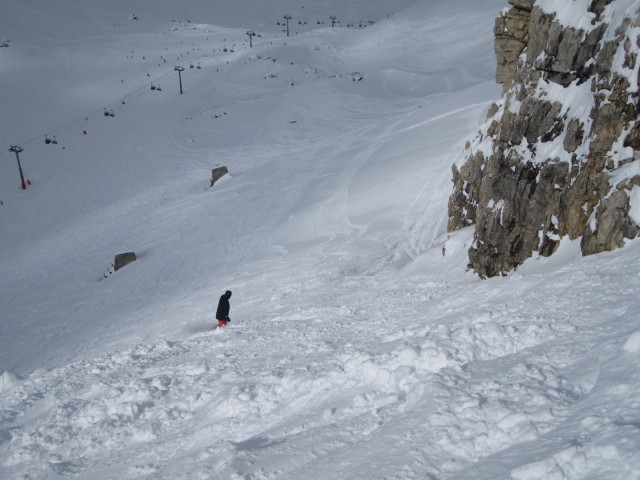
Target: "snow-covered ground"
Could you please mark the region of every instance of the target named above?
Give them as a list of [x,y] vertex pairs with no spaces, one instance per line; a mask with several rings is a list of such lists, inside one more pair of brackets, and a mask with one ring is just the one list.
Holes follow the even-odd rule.
[[[501,92],[494,82],[493,21],[506,2],[499,0],[312,1],[308,0],[155,2],[99,1],[1,0],[0,81],[2,96],[0,175],[0,440],[0,478],[165,479],[640,479],[640,299],[640,242],[631,242],[621,251],[581,259],[577,243],[566,240],[552,258],[531,260],[510,276],[483,281],[465,271],[472,230],[445,234],[451,168]],[[223,330],[212,330],[218,297],[231,288],[232,323]],[[114,254],[135,250],[138,261],[109,276]],[[23,192],[11,144],[22,147],[21,162],[30,184]],[[225,164],[231,173],[209,189],[210,170]],[[177,65],[182,66],[183,95],[179,93]],[[291,15],[289,37],[284,33],[284,15]]]

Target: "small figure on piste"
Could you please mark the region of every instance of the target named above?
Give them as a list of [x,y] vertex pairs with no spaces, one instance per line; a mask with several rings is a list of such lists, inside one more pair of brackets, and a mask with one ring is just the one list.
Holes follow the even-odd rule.
[[232,294],[232,292],[228,290],[220,297],[216,313],[216,319],[218,320],[218,324],[215,328],[224,326],[232,320],[229,318],[230,306],[229,300]]

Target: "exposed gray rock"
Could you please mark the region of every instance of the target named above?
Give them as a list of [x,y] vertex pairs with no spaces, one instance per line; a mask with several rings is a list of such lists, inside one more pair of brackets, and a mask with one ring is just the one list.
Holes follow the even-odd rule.
[[570,120],[568,125],[563,144],[564,149],[569,153],[574,153],[577,149],[582,143],[584,138],[584,125],[579,119],[574,118]]
[[496,82],[503,84],[507,84],[512,80],[517,70],[517,61],[527,44],[529,32],[530,16],[530,9],[526,10],[519,8],[512,8],[505,16],[501,16],[496,19],[494,30],[494,34],[496,38],[494,48],[497,59],[497,63]]
[[588,11],[596,14],[596,20],[599,21],[604,10],[607,5],[611,4],[615,0],[593,0],[588,8]]
[[511,5],[520,9],[531,11],[535,2],[533,1],[535,0],[508,0]]
[[625,190],[620,190],[615,192],[610,196],[603,200],[597,211],[596,218],[596,222],[597,228],[593,232],[590,227],[586,229],[582,241],[582,250],[585,255],[593,254],[622,247],[624,244],[624,238],[633,238],[637,236],[640,230],[638,226],[629,218],[628,213],[630,208],[629,203],[629,198]]
[[127,253],[116,254],[114,262],[114,271],[117,271],[127,265],[137,260],[136,254],[133,252],[125,252]]
[[228,168],[225,166],[221,166],[212,169],[212,176],[210,182],[210,187],[213,187],[216,182],[221,178],[228,173]]
[[[639,236],[640,228],[630,217],[629,191],[640,183],[640,176],[611,185],[612,174],[627,163],[640,161],[640,130],[638,96],[638,58],[640,39],[631,29],[640,25],[640,10],[617,25],[609,25],[603,17],[606,6],[618,0],[592,0],[583,15],[592,17],[593,29],[583,30],[561,24],[554,15],[542,11],[533,0],[508,0],[513,7],[498,18],[494,29],[498,82],[503,84],[503,99],[489,110],[488,123],[468,145],[466,162],[453,167],[454,190],[449,200],[449,231],[475,224],[475,242],[469,252],[470,267],[483,277],[503,274],[518,266],[534,252],[547,256],[554,253],[562,237],[581,238],[582,252],[586,255],[621,247],[625,239]],[[581,99],[577,103],[564,102],[565,97]],[[552,157],[541,157],[541,152],[554,152]]]
[[519,113],[505,112],[503,119],[499,126],[497,134],[500,141],[513,145],[520,145],[525,137],[529,144],[533,144],[542,138],[543,141],[549,141],[555,139],[563,130],[564,124],[564,120],[559,116],[562,105],[558,102],[553,103],[531,97],[526,97],[521,106]]

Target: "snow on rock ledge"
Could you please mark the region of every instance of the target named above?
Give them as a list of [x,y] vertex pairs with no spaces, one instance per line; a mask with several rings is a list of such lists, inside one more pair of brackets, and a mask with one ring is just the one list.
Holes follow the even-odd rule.
[[[582,254],[587,255],[622,247],[625,239],[638,236],[640,229],[630,212],[633,187],[640,184],[637,165],[640,161],[640,130],[638,96],[640,37],[640,11],[636,0],[585,0],[563,3],[540,0],[508,0],[512,6],[497,19],[494,31],[497,62],[497,81],[504,86],[502,99],[489,110],[487,121],[473,141],[468,143],[463,162],[453,166],[454,190],[449,201],[449,232],[475,224],[475,241],[469,252],[470,266],[482,277],[501,275],[517,267],[535,252],[548,257],[556,251],[559,237],[582,238]],[[500,212],[488,207],[502,202]]]

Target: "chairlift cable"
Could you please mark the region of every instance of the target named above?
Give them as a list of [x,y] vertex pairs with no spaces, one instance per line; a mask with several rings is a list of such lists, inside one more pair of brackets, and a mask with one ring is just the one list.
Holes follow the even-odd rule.
[[[47,130],[47,136],[55,137],[64,135],[80,127],[84,133],[83,122],[90,122],[103,115],[106,110],[104,108],[101,113],[95,111],[84,116],[69,121],[63,124]],[[125,101],[138,98],[149,91],[149,85],[153,82],[149,82],[142,86],[134,89],[122,97],[114,88],[114,93],[118,100],[108,104],[109,106],[113,104],[113,108],[120,108]],[[42,142],[43,134],[39,134],[19,143],[24,150],[28,149]],[[156,76],[154,81],[157,83],[161,80],[173,74],[174,70],[170,69]],[[0,162],[14,159],[8,150],[6,151],[0,151]],[[226,41],[234,44],[243,40],[245,34],[238,34],[236,38],[232,38]],[[268,26],[275,26],[277,22],[267,22],[254,28],[254,32]],[[203,53],[189,62],[199,61],[201,62],[210,57]],[[150,77],[141,61],[138,64],[146,76]]]

